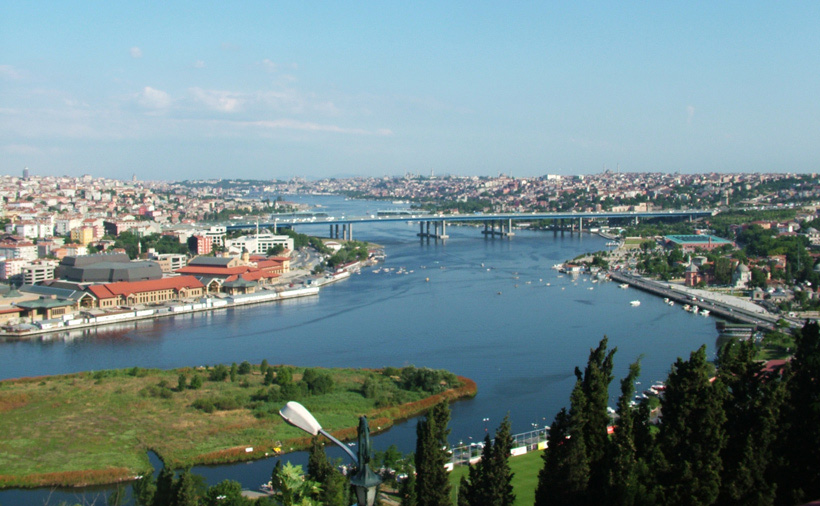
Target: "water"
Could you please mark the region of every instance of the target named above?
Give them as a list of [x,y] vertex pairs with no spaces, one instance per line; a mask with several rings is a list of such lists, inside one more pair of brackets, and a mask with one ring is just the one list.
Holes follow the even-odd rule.
[[[693,315],[634,289],[622,290],[614,283],[592,283],[588,277],[572,278],[552,270],[551,265],[588,251],[605,250],[605,240],[595,236],[518,231],[512,239],[485,239],[475,227],[448,227],[449,238],[445,243],[417,239],[417,225],[379,224],[356,226],[355,238],[384,244],[387,257],[378,275],[370,268],[347,280],[324,288],[318,297],[171,318],[91,331],[73,336],[0,343],[0,378],[7,378],[137,366],[167,368],[248,361],[305,366],[373,368],[410,365],[447,369],[477,381],[478,396],[452,405],[451,442],[479,440],[509,413],[514,433],[551,423],[556,411],[567,405],[576,366],[584,366],[590,349],[606,334],[611,347],[618,347],[615,363],[616,380],[627,373],[628,364],[642,355],[642,384],[665,379],[672,361],[705,344],[712,355],[717,335],[712,319]],[[275,459],[251,463],[195,468],[211,484],[231,478],[251,489],[268,480]],[[1,505],[78,502],[76,492],[27,491],[0,491]],[[335,216],[368,214],[385,205],[375,202],[346,201],[338,197],[311,197]],[[404,453],[414,450],[416,421],[410,420],[373,439],[378,450],[395,443]],[[325,226],[304,226],[300,232],[327,235]],[[285,459],[305,464],[305,454],[290,454]],[[611,386],[613,407],[618,387],[615,380]],[[630,307],[629,300],[641,300],[640,307]],[[413,273],[395,274],[400,266]]]

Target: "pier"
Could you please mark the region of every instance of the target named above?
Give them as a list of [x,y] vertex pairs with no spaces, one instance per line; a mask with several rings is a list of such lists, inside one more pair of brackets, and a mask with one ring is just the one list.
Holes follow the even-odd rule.
[[697,298],[696,302],[688,293],[673,289],[669,283],[661,282],[634,275],[611,271],[609,274],[612,280],[630,285],[630,286],[674,301],[683,304],[695,304],[702,309],[708,309],[711,315],[746,324],[754,325],[757,329],[774,330],[780,318],[767,312],[755,312],[712,299]]

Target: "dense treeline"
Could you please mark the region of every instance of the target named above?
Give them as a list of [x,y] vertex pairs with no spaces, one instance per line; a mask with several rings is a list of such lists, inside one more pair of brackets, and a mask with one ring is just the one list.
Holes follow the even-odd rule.
[[570,409],[559,412],[553,424],[536,493],[536,506],[604,504],[625,505],[745,505],[794,504],[820,498],[820,334],[817,323],[809,323],[796,335],[797,353],[781,373],[765,372],[761,363],[754,361],[754,343],[730,342],[719,351],[717,373],[706,359],[705,346],[692,353],[688,360],[678,359],[670,373],[660,407],[662,421],[656,430],[650,423],[650,412],[646,404],[631,407],[632,386],[640,368],[636,362],[622,383],[613,436],[607,437],[606,403],[614,350],[606,354],[606,338],[592,351],[585,372],[576,369],[577,382],[570,399]]
[[[552,424],[535,493],[535,506],[562,505],[796,505],[820,497],[820,325],[808,322],[795,336],[796,354],[782,371],[768,371],[756,360],[754,342],[729,342],[718,352],[717,367],[707,361],[705,346],[691,353],[688,360],[677,359],[668,378],[658,413],[653,413],[648,402],[633,405],[634,386],[641,370],[638,361],[630,365],[628,375],[621,380],[614,432],[607,432],[611,422],[607,409],[615,349],[609,350],[606,336],[591,352],[585,369],[575,368],[576,382],[570,397],[570,408],[560,410]],[[450,506],[450,486],[444,464],[448,461],[449,407],[445,401],[433,407],[416,425],[415,471],[399,487],[401,506]],[[308,504],[345,505],[353,502],[347,483],[328,460],[321,445],[315,440],[310,451],[307,477],[303,477],[299,466],[277,464],[271,477],[275,495],[255,504]],[[458,506],[511,506],[516,500],[508,461],[513,444],[508,417],[504,419],[493,439],[486,435],[481,460],[470,468],[458,487]],[[227,481],[207,489],[186,471],[179,478],[163,470],[156,482],[149,478],[133,486],[137,503],[150,506],[209,504],[218,496],[221,504],[245,505],[237,483]],[[384,370],[383,374],[395,380],[430,382],[424,369]]]

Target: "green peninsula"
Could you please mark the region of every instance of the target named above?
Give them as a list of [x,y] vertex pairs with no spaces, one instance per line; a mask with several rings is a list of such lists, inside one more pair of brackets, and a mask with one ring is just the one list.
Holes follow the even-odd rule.
[[284,423],[277,412],[288,400],[298,400],[316,415],[325,428],[341,439],[355,438],[358,415],[367,415],[374,431],[384,431],[397,421],[420,414],[442,399],[453,400],[476,395],[475,382],[442,370],[410,367],[375,370],[301,368],[289,366],[245,363],[169,370],[132,368],[0,381],[0,487],[75,486],[112,483],[133,479],[150,469],[147,451],[155,451],[167,466],[174,468],[256,459],[305,447],[309,441],[302,432]]

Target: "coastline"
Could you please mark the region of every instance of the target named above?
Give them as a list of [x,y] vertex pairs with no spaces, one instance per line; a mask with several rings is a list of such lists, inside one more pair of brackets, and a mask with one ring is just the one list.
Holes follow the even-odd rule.
[[[139,479],[148,469],[140,471],[121,466],[111,466],[106,468],[38,473],[23,475],[0,475],[0,490],[9,489],[29,489],[47,487],[58,487],[75,488],[123,483]],[[312,438],[299,436],[281,441],[275,441],[271,438],[259,439],[248,439],[246,444],[200,454],[168,464],[161,454],[153,448],[147,447],[144,451],[152,451],[165,463],[176,469],[201,465],[220,465],[259,460],[303,450],[309,447]],[[442,401],[454,402],[474,397],[478,391],[475,381],[462,376],[456,376],[462,385],[406,404],[374,409],[364,414],[369,417],[374,434],[386,432],[395,424],[420,415],[436,404]],[[356,439],[357,425],[331,431],[333,435],[343,441]],[[41,378],[21,378],[13,381],[35,382]],[[353,414],[351,418],[356,418],[359,414]]]

